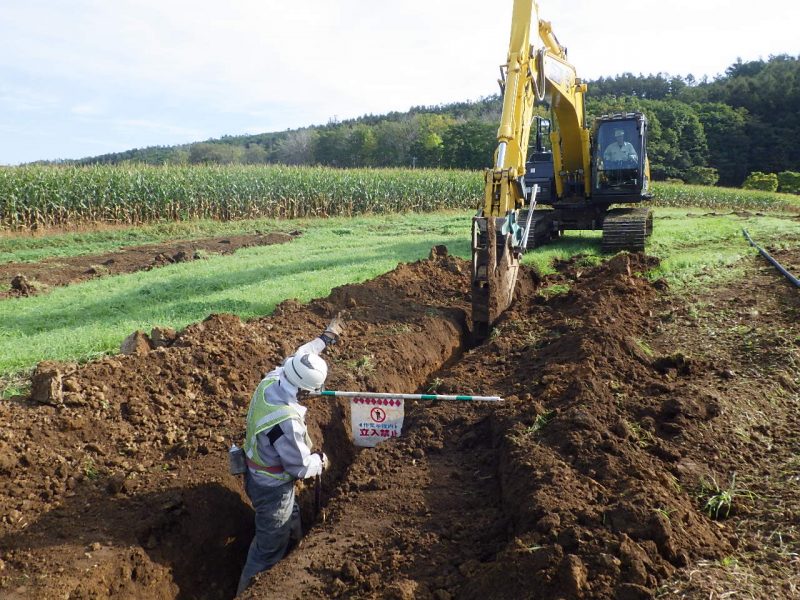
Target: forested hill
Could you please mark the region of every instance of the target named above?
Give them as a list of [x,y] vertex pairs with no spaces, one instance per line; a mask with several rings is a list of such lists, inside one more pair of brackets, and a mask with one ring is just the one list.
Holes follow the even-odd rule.
[[[695,167],[712,167],[718,171],[720,184],[739,185],[751,171],[773,172],[800,170],[800,57],[780,55],[765,61],[736,62],[723,75],[711,81],[661,74],[644,76],[628,74],[589,82],[587,109],[590,117],[611,112],[640,110],[651,120],[649,150],[654,179],[686,178]],[[390,113],[295,130],[244,136],[227,136],[217,140],[172,147],[153,147],[83,159],[77,163],[117,163],[127,161],[154,163],[262,163],[321,164],[345,167],[368,166],[394,166],[484,168],[491,160],[500,113],[500,97],[493,96],[477,101],[430,107],[415,107],[404,113]]]

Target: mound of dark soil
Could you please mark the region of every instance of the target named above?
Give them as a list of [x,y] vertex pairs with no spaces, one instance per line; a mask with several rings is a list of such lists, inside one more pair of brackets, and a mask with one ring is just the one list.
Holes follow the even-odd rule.
[[[330,316],[347,307],[349,327],[343,343],[329,350],[330,384],[336,387],[415,390],[441,365],[459,355],[466,338],[467,275],[447,269],[447,261],[423,261],[364,284],[335,289],[329,298],[304,305],[289,300],[278,307],[272,317],[245,323],[231,315],[215,315],[182,331],[172,343],[143,354],[109,357],[82,366],[49,364],[40,369],[46,404],[24,398],[1,403],[0,459],[0,515],[2,519],[0,595],[49,598],[74,597],[231,597],[252,535],[252,514],[237,480],[227,475],[227,448],[232,440],[241,441],[249,397],[261,376],[302,343],[321,333]],[[354,456],[345,403],[312,398],[309,415],[311,435],[333,459],[333,467],[326,472],[325,488],[333,488]],[[312,522],[313,501],[302,494],[306,522]],[[426,293],[423,281],[436,280]]]
[[6,293],[11,296],[29,296],[34,294],[38,291],[35,286],[28,278],[21,274],[17,274],[10,280],[10,291]]
[[[658,294],[649,282],[635,275],[653,267],[651,258],[620,255],[606,264],[583,273],[568,293],[539,306],[515,305],[494,341],[444,379],[450,387],[465,379],[464,369],[477,387],[491,387],[508,397],[507,405],[493,414],[504,512],[511,517],[513,538],[497,558],[482,565],[460,597],[521,597],[536,588],[536,597],[649,597],[660,580],[687,565],[691,556],[716,557],[729,547],[717,528],[697,511],[695,499],[680,489],[678,464],[683,453],[673,440],[688,419],[693,427],[714,416],[712,395],[700,389],[687,396],[659,367],[660,363],[644,341],[653,329],[652,311]],[[492,369],[479,369],[489,361]]]

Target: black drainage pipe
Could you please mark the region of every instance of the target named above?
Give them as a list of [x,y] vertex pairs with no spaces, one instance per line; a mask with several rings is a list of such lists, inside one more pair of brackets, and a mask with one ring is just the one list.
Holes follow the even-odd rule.
[[799,279],[793,275],[780,264],[773,257],[760,247],[754,243],[747,230],[742,229],[744,236],[752,247],[753,247],[766,259],[791,283],[796,287],[800,287],[800,279]]

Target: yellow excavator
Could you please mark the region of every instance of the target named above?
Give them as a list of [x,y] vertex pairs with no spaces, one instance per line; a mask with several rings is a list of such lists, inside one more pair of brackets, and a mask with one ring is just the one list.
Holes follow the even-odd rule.
[[[512,301],[521,255],[527,250],[557,238],[564,230],[602,230],[603,250],[642,250],[652,230],[652,215],[647,208],[629,206],[650,199],[650,173],[647,155],[647,120],[641,112],[607,115],[595,119],[592,129],[587,128],[584,101],[587,85],[577,78],[575,68],[567,61],[567,52],[554,35],[550,23],[540,20],[536,0],[514,0],[511,34],[507,63],[501,67],[502,112],[493,167],[485,170],[485,195],[472,225],[472,302],[474,334],[478,340],[486,338],[492,325]],[[533,116],[536,102],[549,104],[551,115],[549,119]],[[620,203],[627,206],[610,208]]]

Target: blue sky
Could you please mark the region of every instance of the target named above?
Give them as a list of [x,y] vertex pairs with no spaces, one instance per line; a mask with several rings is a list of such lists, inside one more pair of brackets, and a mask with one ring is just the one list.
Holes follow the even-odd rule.
[[[223,2],[172,0],[0,0],[0,165],[43,159],[76,158],[152,145],[172,145],[227,135],[282,130],[368,114],[407,110],[410,106],[476,99],[497,91],[498,66],[506,59],[512,0],[406,0],[394,3],[359,0],[306,0],[301,3],[247,0]],[[800,2],[780,0],[754,2],[711,0],[539,0],[540,17],[550,22],[581,76],[587,79],[627,72],[717,75],[739,57],[746,61],[780,53],[800,55]]]

